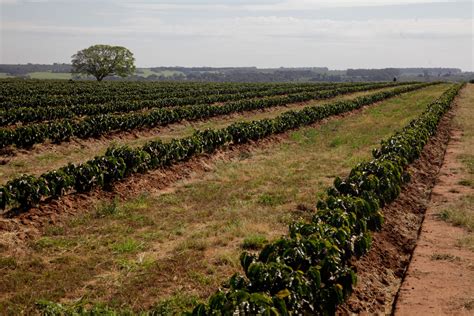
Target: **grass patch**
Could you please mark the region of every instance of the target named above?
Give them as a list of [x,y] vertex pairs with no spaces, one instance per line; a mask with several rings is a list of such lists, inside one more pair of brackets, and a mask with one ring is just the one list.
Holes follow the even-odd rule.
[[129,315],[133,315],[132,311],[128,310],[118,310],[99,304],[95,305],[83,300],[71,305],[60,304],[56,303],[46,300],[40,300],[36,302],[37,311],[38,309],[42,315],[99,315],[106,316]]
[[49,225],[51,226],[47,226],[45,229],[44,235],[49,236],[57,236],[64,235],[65,231],[65,228],[61,226],[55,226]]
[[54,73],[50,71],[47,71],[43,72],[34,72],[28,73],[28,76],[32,79],[72,79],[72,74],[70,73]]
[[55,153],[44,153],[46,154],[39,155],[37,159],[38,159],[38,161],[44,164],[48,164],[57,160],[61,158]]
[[96,212],[95,213],[96,217],[100,218],[101,217],[105,217],[118,214],[119,212],[119,201],[117,197],[110,202],[109,201],[105,202],[101,202],[96,208]]
[[284,203],[284,196],[276,194],[277,193],[263,193],[258,199],[258,203],[267,206],[273,206],[280,205]]
[[346,141],[341,138],[335,138],[329,143],[329,147],[336,148],[334,147],[338,147],[346,143]]
[[243,241],[242,246],[243,249],[252,250],[258,250],[263,248],[266,243],[268,243],[268,241],[265,236],[257,234],[247,236]]
[[1,72],[0,73],[0,79],[14,78],[15,77],[7,73]]
[[38,250],[53,249],[66,249],[71,248],[76,245],[77,245],[77,243],[68,239],[64,238],[54,237],[43,237],[39,239],[34,243],[34,248]]
[[172,229],[171,234],[171,235],[182,236],[183,236],[185,232],[185,228],[183,224],[181,223],[177,223],[175,227]]
[[128,200],[124,203],[122,205],[123,210],[126,212],[130,212],[139,210],[143,210],[149,207],[150,203],[152,203],[152,199],[150,195],[147,193],[142,193],[137,197],[133,199]]
[[139,256],[137,260],[131,259],[120,259],[116,261],[117,266],[122,270],[127,270],[125,271],[129,272],[135,271],[141,269],[145,269],[145,270],[151,267],[152,267],[155,262],[152,258],[148,258],[144,256]]
[[474,187],[474,181],[463,179],[464,180],[460,180],[458,183],[458,184],[463,186]]
[[449,262],[455,261],[459,261],[460,259],[459,257],[448,254],[443,253],[441,254],[436,253],[431,255],[431,260],[436,261],[451,261]]
[[462,155],[461,159],[462,161],[465,165],[469,174],[474,174],[474,156],[472,155],[464,154],[466,155]]
[[179,244],[176,248],[175,250],[179,252],[183,252],[191,250],[203,251],[207,249],[209,245],[207,239],[201,238],[193,238],[191,239],[187,239]]
[[197,271],[189,271],[188,274],[190,278],[202,286],[210,285],[212,283],[212,279],[210,276]]
[[19,161],[15,161],[11,162],[11,166],[15,168],[23,168],[27,166],[27,162],[21,160]]
[[69,220],[69,228],[77,228],[77,227],[90,225],[93,219],[93,216],[89,214],[85,214],[85,215],[72,218],[73,219]]
[[131,214],[128,218],[128,220],[133,227],[138,228],[148,226],[153,226],[155,223],[151,218],[145,215],[135,214]]
[[163,242],[166,236],[164,232],[158,231],[153,231],[149,232],[147,231],[140,234],[139,233],[139,237],[145,241],[150,242],[154,241],[155,242]]
[[116,243],[111,246],[112,251],[122,254],[125,253],[129,253],[136,252],[143,249],[143,243],[141,243],[133,239],[129,238],[128,238],[124,240],[124,241]]
[[72,258],[68,256],[62,256],[60,257],[54,258],[49,261],[51,264],[64,265],[70,264],[72,262]]
[[154,220],[147,216],[139,212],[146,209],[147,209],[150,202],[149,194],[143,194],[138,197],[122,203],[119,200],[117,196],[111,201],[101,202],[96,206],[95,217],[98,218],[111,217],[115,219],[124,221],[123,225],[127,225],[131,228],[138,228],[146,226],[151,226],[155,224]]
[[238,256],[233,253],[220,253],[217,258],[215,262],[218,266],[230,266],[235,268],[239,267],[240,262]]
[[169,298],[161,301],[155,305],[152,309],[152,313],[156,315],[178,315],[183,313],[183,312],[191,309],[199,303],[201,302],[198,297],[194,295],[189,295],[178,293],[180,294],[176,294]]
[[0,270],[7,269],[14,269],[17,267],[17,263],[14,257],[0,257]]
[[448,208],[441,211],[438,215],[439,218],[456,226],[464,227],[470,232],[474,231],[474,207],[473,209],[474,201],[474,196],[467,196],[458,201]]
[[457,246],[469,249],[469,250],[474,251],[474,235],[471,234],[458,240]]

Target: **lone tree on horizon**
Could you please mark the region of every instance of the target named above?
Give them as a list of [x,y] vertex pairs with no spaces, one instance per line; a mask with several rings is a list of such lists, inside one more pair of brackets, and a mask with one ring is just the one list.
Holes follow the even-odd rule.
[[72,57],[72,73],[80,73],[94,76],[100,83],[106,76],[117,75],[121,77],[125,77],[134,73],[135,69],[133,53],[125,47],[105,45],[94,45],[90,47],[79,51],[74,55]]

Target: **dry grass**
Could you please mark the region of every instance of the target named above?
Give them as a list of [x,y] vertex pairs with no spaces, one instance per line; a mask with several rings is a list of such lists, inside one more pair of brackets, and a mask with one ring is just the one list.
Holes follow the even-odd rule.
[[255,249],[285,233],[289,222],[298,218],[310,216],[310,211],[316,200],[336,176],[343,176],[357,163],[369,157],[371,149],[422,111],[430,101],[441,94],[447,86],[437,86],[401,96],[342,119],[333,119],[315,128],[304,128],[290,133],[287,139],[244,154],[230,161],[218,161],[210,167],[211,171],[178,183],[167,193],[151,195],[144,190],[140,197],[124,201],[101,201],[91,207],[90,213],[70,219],[65,225],[49,227],[41,237],[32,241],[26,254],[15,256],[2,256],[0,271],[0,313],[30,313],[38,300],[44,299],[68,303],[80,301],[106,304],[114,308],[128,308],[138,311],[154,306],[160,310],[176,312],[187,308],[212,293],[233,273],[239,271],[238,257],[244,245]]
[[439,213],[439,217],[444,220],[449,222],[456,226],[464,227],[470,232],[474,232],[474,194],[464,196],[460,199],[451,204]]
[[431,260],[437,261],[436,260],[444,261],[448,261],[452,262],[454,261],[458,261],[461,259],[458,257],[450,254],[442,253],[435,253],[431,255]]
[[472,188],[474,188],[474,116],[474,84],[469,84],[462,92],[459,99],[459,105],[458,114],[455,119],[456,124],[459,126],[463,133],[462,139],[463,149],[463,154],[459,158],[464,165],[463,173],[465,177],[463,185],[468,185]]

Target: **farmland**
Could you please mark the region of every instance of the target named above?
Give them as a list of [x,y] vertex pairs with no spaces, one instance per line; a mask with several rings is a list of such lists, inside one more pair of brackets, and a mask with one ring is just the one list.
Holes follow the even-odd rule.
[[[363,268],[364,259],[380,255],[380,243],[393,219],[388,211],[417,179],[417,171],[413,166],[423,159],[426,150],[438,136],[438,124],[450,128],[446,120],[457,103],[463,118],[472,116],[472,103],[466,94],[472,93],[473,85],[434,82],[310,83],[182,83],[31,81],[0,79],[0,86],[0,276],[0,314],[61,313],[93,309],[100,313],[154,313],[170,315],[192,310],[197,316],[238,311],[250,314],[280,312],[319,314],[353,311],[364,306],[371,312],[381,312],[394,301],[402,276],[387,281],[394,289],[380,300],[371,299],[368,307],[361,289],[374,272]],[[472,152],[461,153],[466,166],[461,173],[472,175]],[[407,226],[415,238],[422,221],[413,219]],[[403,248],[399,256],[412,254],[414,243]],[[472,189],[472,177],[467,176],[464,187]],[[464,199],[472,199],[471,191],[466,191]],[[367,287],[373,294],[381,289]],[[375,266],[386,271],[393,267]],[[468,235],[463,240],[470,248]],[[462,120],[458,126],[469,126]]]

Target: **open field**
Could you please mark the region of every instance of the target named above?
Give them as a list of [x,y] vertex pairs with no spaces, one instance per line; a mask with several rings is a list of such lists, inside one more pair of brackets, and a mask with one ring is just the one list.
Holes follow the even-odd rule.
[[0,79],[12,78],[13,76],[10,75],[6,73],[0,73]]
[[72,74],[68,73],[62,73],[44,72],[33,72],[28,74],[28,76],[32,79],[70,79],[72,78]]
[[[31,79],[47,79],[52,80],[71,79],[72,77],[72,73],[62,72],[40,71],[42,72],[30,72],[25,74]],[[139,72],[134,73],[138,76],[145,77],[145,78],[151,75],[155,75],[159,76],[170,77],[174,75],[182,74],[182,72],[178,71],[162,70],[164,71],[155,72],[148,68],[139,68]],[[15,76],[4,73],[0,73],[0,78],[14,78]]]
[[[154,312],[171,316],[195,308],[198,303],[205,303],[234,273],[245,274],[254,284],[234,283],[219,305],[198,305],[206,310],[236,308],[249,299],[254,309],[265,310],[271,306],[281,311],[289,309],[319,313],[330,311],[349,297],[353,286],[351,268],[362,254],[374,255],[370,247],[370,234],[382,228],[381,217],[399,195],[407,179],[404,174],[436,132],[436,128],[461,86],[452,84],[355,85],[217,84],[159,84],[144,86],[134,83],[129,86],[131,93],[112,101],[95,100],[98,107],[132,101],[133,89],[142,89],[143,100],[152,100],[157,95],[176,95],[172,112],[193,107],[193,100],[201,95],[212,96],[199,109],[218,113],[181,118],[161,124],[139,124],[127,129],[114,129],[88,138],[70,137],[56,143],[42,139],[4,146],[0,159],[0,204],[5,210],[0,221],[0,314],[39,313],[44,300],[63,304],[46,306],[58,313],[84,306],[102,311]],[[21,87],[9,86],[9,93],[0,100],[6,112],[21,105],[21,111],[41,116],[42,94],[58,95],[61,83],[37,84],[38,97],[22,95]],[[106,83],[97,94],[91,83],[76,86],[74,97],[51,99],[49,107],[83,107],[80,100],[91,100],[92,95],[105,96],[124,83]],[[464,148],[471,148],[472,132],[468,127],[472,113],[472,84],[461,89],[463,104],[456,115],[457,124],[464,127]],[[473,225],[467,196],[465,206],[446,207],[443,218],[458,225]],[[11,131],[40,124],[66,126],[63,120],[39,119],[33,122],[21,121],[3,128],[0,143],[8,144]],[[458,185],[472,189],[471,153],[466,149],[458,156],[463,164]],[[158,102],[138,109],[100,114],[124,117],[135,113],[146,116]],[[242,251],[266,254],[256,258],[238,259]],[[397,135],[378,152],[371,151],[393,135]],[[79,114],[70,118],[79,121],[87,120],[91,115]],[[380,310],[395,298],[391,296],[373,310]],[[159,104],[160,113],[170,113],[165,103]],[[470,247],[470,235],[458,241]],[[231,293],[238,293],[243,301],[235,301]],[[213,95],[226,95],[224,101],[215,99]],[[288,236],[288,226],[293,223],[304,223],[292,227]],[[313,299],[315,304],[295,304]],[[233,111],[218,112],[225,106]],[[373,238],[386,238],[381,232]],[[321,284],[316,287],[315,272]],[[33,146],[19,146],[26,142]]]
[[151,75],[155,75],[159,76],[170,77],[174,75],[183,74],[182,72],[178,71],[165,70],[157,72],[152,70],[148,68],[140,68],[138,73],[138,71],[137,70],[136,74],[143,77],[147,77]]

